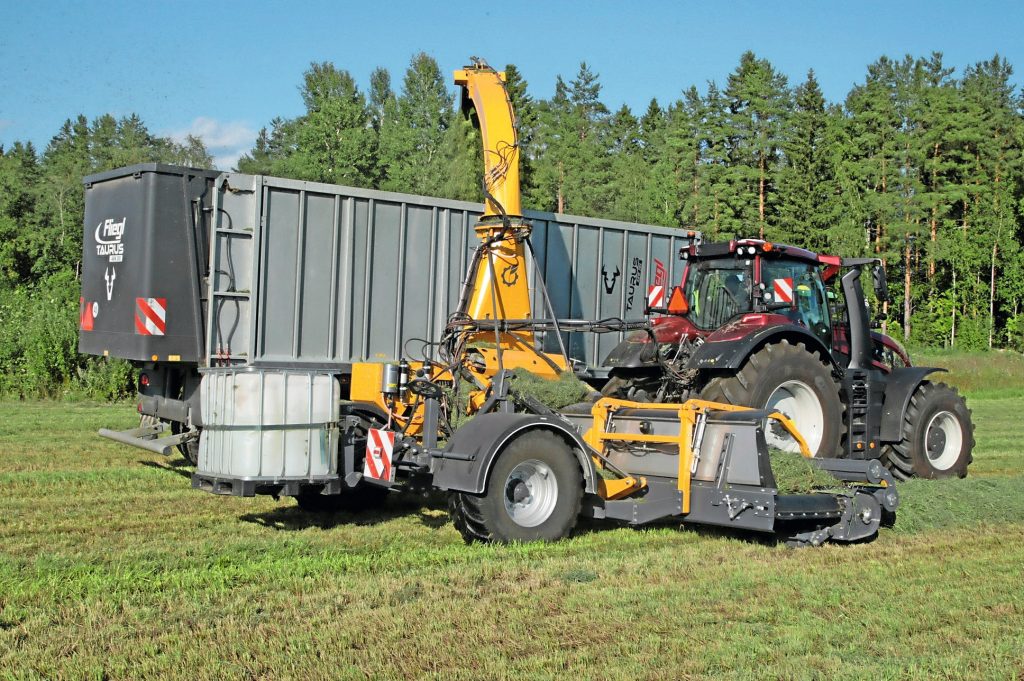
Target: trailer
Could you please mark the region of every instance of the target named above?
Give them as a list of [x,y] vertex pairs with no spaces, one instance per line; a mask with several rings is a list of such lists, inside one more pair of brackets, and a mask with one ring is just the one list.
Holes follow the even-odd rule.
[[[118,441],[165,454],[177,446],[194,464],[204,420],[200,397],[200,368],[231,366],[328,371],[338,375],[342,397],[347,397],[353,363],[395,361],[404,356],[421,354],[423,342],[440,336],[457,301],[476,240],[473,227],[485,209],[482,204],[278,178],[211,171],[148,163],[85,177],[85,222],[79,352],[124,359],[140,369],[138,411],[144,417],[139,428],[102,434]],[[645,307],[646,282],[675,280],[678,250],[699,235],[663,227],[526,210],[534,232],[523,278],[548,284],[529,291],[534,310],[550,309],[551,317],[584,319],[641,318]],[[551,333],[539,340],[548,351],[564,345],[577,373],[602,379],[606,372],[599,363],[624,336],[620,333],[597,335],[565,330],[558,339]]]

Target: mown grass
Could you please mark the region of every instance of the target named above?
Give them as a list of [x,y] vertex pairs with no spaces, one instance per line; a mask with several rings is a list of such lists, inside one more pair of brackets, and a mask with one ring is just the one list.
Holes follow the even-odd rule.
[[1019,445],[1024,432],[1012,397],[969,397],[977,423],[977,457],[967,480],[906,483],[896,525],[871,543],[794,551],[746,536],[665,526],[640,531],[590,523],[578,536],[555,545],[465,546],[436,500],[391,500],[383,512],[312,517],[299,511],[290,500],[220,498],[190,490],[184,463],[106,442],[92,435],[99,426],[128,427],[134,420],[130,406],[2,403],[0,411],[0,677],[19,678],[694,678],[1016,678],[1024,674],[1024,464]]
[[921,351],[912,354],[913,363],[918,366],[931,366],[949,370],[940,374],[934,374],[930,379],[944,382],[957,388],[962,392],[973,395],[1012,396],[1024,397],[1024,355],[1011,351],[998,350],[978,353]]

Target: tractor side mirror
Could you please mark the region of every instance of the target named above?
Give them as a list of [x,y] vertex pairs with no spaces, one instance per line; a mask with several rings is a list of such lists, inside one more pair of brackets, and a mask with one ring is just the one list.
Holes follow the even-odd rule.
[[886,302],[890,301],[885,270],[881,264],[876,264],[873,268],[872,272],[873,286],[876,297],[882,302]]

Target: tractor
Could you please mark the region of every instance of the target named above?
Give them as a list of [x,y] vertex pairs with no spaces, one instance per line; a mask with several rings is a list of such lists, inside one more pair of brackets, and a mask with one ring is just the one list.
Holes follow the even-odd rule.
[[[695,243],[680,250],[679,257],[686,262],[679,287],[651,286],[648,298],[651,329],[630,334],[604,359],[610,376],[602,391],[607,396],[642,401],[679,402],[693,397],[782,413],[793,420],[816,456],[880,460],[897,479],[965,477],[974,444],[972,415],[957,390],[927,378],[942,369],[912,366],[906,351],[892,338],[871,329],[873,320],[860,279],[869,268],[876,300],[888,300],[885,272],[879,259],[843,258],[758,239],[736,239],[721,243]],[[769,423],[765,428],[769,446],[795,452],[797,446],[787,434]]]

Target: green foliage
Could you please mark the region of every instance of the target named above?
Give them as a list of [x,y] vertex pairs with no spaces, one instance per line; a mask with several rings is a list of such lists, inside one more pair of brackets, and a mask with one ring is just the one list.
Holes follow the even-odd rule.
[[120,398],[127,395],[134,381],[130,365],[125,361],[88,358],[77,353],[79,284],[71,272],[61,272],[47,278],[34,287],[23,286],[0,291],[0,364],[5,370],[0,376],[0,394],[24,397],[55,397],[71,394],[102,399]]
[[779,494],[807,494],[817,490],[842,487],[844,484],[817,466],[809,459],[798,453],[785,452],[774,448],[769,448],[770,463]]
[[528,396],[553,410],[558,410],[583,401],[594,391],[591,387],[578,379],[575,375],[568,371],[561,373],[557,379],[547,379],[523,369],[516,368],[513,372],[515,379],[511,388],[518,393]]

